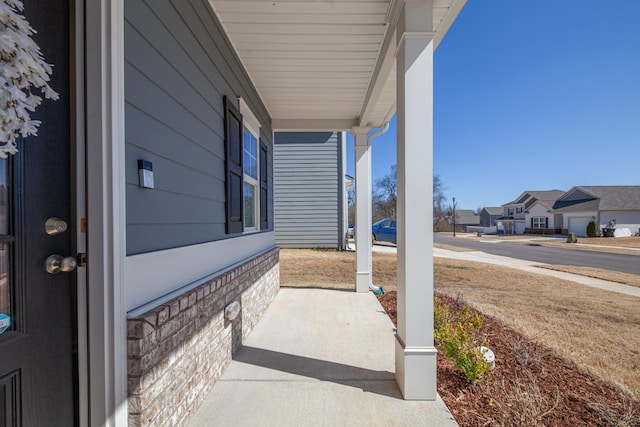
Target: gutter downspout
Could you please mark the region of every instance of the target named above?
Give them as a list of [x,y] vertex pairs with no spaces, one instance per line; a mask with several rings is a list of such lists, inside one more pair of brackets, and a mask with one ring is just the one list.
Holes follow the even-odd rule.
[[375,132],[368,135],[367,139],[367,143],[370,144],[372,139],[379,136],[383,135],[388,131],[390,124],[388,120],[381,129]]
[[[376,137],[383,135],[388,131],[390,124],[388,120],[381,129],[368,135],[367,140],[367,146],[371,147],[371,140]],[[372,283],[370,283],[369,288],[375,295],[384,294],[384,288],[376,286]]]

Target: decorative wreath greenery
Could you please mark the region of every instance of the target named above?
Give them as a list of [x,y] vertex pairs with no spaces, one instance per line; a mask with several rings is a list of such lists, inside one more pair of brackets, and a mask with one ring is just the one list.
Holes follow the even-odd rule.
[[22,14],[23,10],[23,2],[19,0],[0,0],[0,158],[6,158],[8,154],[13,154],[17,151],[16,141],[20,134],[24,138],[31,135],[37,135],[37,130],[40,124],[40,120],[32,120],[30,115],[42,102],[42,97],[33,93],[31,89],[40,89],[41,94],[47,99],[58,100],[58,94],[48,84],[49,78],[52,73],[52,65],[46,63],[39,47],[31,37],[36,32]]

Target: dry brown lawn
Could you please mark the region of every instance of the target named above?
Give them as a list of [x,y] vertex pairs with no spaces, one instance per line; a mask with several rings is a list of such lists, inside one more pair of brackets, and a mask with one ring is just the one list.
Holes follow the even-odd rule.
[[571,282],[500,267],[477,263],[453,260],[435,259],[436,291],[455,297],[460,295],[472,306],[485,314],[495,317],[522,334],[539,342],[555,351],[559,355],[575,362],[578,366],[597,377],[633,395],[636,399],[640,397],[640,312],[637,308],[639,302],[638,298],[588,287]]
[[[346,251],[340,252],[329,250],[303,249],[281,249],[280,254],[280,279],[282,287],[310,287],[355,290],[355,252]],[[396,254],[377,253],[373,252],[373,281],[375,285],[396,289]]]
[[[553,247],[558,247],[573,250],[584,250],[636,255],[640,256],[640,237],[636,236],[616,238],[585,238],[579,237],[577,244],[567,243],[565,239],[547,240],[538,240],[529,243],[542,246]],[[528,244],[525,242],[518,242],[522,244]]]
[[547,265],[536,265],[536,267],[565,272],[614,282],[636,287],[640,287],[640,275],[631,274],[607,270],[589,267],[562,265]]
[[435,247],[456,252],[463,252],[474,251],[471,249],[458,247],[456,246],[449,245],[437,243],[434,243],[434,247]]
[[[485,264],[439,258],[434,258],[436,291],[456,298],[460,296],[468,303],[486,315],[495,317],[517,331],[551,349],[559,355],[575,362],[580,368],[640,399],[640,314],[638,298],[588,287],[558,279]],[[280,271],[282,286],[317,287],[347,289],[354,289],[355,253],[311,250],[282,250]],[[395,289],[395,255],[373,252],[374,283],[390,290]]]

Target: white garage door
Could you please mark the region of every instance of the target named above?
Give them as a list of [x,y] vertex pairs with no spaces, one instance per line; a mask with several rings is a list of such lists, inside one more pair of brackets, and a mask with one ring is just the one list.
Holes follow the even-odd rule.
[[524,234],[525,230],[525,224],[523,223],[515,223],[515,234]]
[[585,237],[587,236],[586,232],[586,228],[588,224],[591,219],[590,217],[574,217],[570,218],[569,217],[568,228],[569,233],[574,233],[579,237]]

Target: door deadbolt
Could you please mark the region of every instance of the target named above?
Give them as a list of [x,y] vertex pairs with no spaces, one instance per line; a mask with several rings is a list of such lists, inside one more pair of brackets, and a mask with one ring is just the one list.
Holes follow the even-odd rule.
[[77,261],[75,257],[71,256],[65,257],[55,254],[49,256],[45,261],[45,268],[48,273],[52,274],[56,274],[60,272],[70,272],[76,269],[77,265]]
[[63,233],[67,230],[68,226],[66,222],[61,219],[56,217],[48,218],[45,224],[45,230],[48,235],[55,235]]

